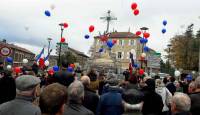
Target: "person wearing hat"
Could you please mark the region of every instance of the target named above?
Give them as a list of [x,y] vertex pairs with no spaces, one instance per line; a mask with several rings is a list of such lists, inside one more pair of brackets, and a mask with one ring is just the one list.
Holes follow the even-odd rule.
[[109,78],[107,80],[108,86],[109,84],[108,92],[100,96],[100,98],[97,109],[97,115],[122,115],[123,111],[124,113],[124,108],[123,106],[121,93],[119,93],[119,89],[118,84],[119,84],[118,80],[115,75],[108,76]]
[[34,76],[30,75],[23,75],[15,79],[16,84],[16,88],[17,94],[15,99],[11,101],[4,103],[1,105],[0,106],[0,115],[41,115],[41,111],[40,111],[39,107],[36,106],[32,104],[32,103],[36,97],[36,89],[39,85],[40,83],[40,79]]

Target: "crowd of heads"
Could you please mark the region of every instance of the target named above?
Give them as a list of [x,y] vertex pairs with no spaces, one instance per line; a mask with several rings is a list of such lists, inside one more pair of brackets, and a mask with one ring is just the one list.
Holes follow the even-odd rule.
[[[158,88],[167,88],[172,96],[170,102],[171,108],[171,112],[177,113],[178,112],[189,111],[192,105],[190,97],[187,95],[200,91],[200,77],[198,77],[192,81],[185,82],[184,80],[180,81],[174,77],[168,76],[163,79],[161,79],[158,75],[153,78],[148,76],[142,78],[136,74],[129,74],[129,77],[124,80],[118,78],[117,74],[112,73],[108,73],[107,75],[103,72],[98,72],[92,69],[87,72],[82,72],[82,76],[79,78],[77,78],[76,74],[67,72],[66,70],[69,65],[67,61],[63,61],[61,70],[51,75],[43,71],[42,75],[38,74],[33,70],[22,74],[16,77],[9,71],[4,69],[3,63],[0,63],[1,74],[0,79],[1,79],[0,83],[2,83],[4,78],[13,78],[14,80],[13,84],[15,84],[16,92],[12,94],[16,97],[29,97],[33,103],[35,103],[40,109],[42,114],[57,115],[63,115],[66,107],[65,106],[72,103],[81,104],[82,106],[84,100],[88,94],[85,94],[87,89],[97,95],[97,98],[104,98],[104,94],[114,90],[123,96],[120,98],[126,103],[135,104],[143,101],[141,97],[140,96],[150,95],[154,95],[154,93],[159,93],[157,92]],[[14,99],[6,100],[0,104],[13,100]],[[188,88],[186,92],[184,92],[184,88]],[[144,105],[148,102],[144,101]],[[177,90],[182,87],[182,90]],[[0,107],[0,114],[1,112],[1,105]],[[98,110],[96,106],[95,111]],[[104,103],[102,102],[96,102],[99,103]],[[163,95],[160,96],[163,98]],[[38,102],[35,101],[38,99]],[[7,95],[9,96],[9,92]],[[93,114],[99,114],[98,113]]]

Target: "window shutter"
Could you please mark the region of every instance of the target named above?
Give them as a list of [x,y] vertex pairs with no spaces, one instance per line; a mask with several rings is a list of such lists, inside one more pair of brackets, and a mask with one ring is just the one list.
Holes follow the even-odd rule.
[[124,59],[124,52],[122,52],[122,58],[120,59]]
[[129,45],[128,43],[129,47],[131,44],[131,40],[129,40]]
[[129,59],[129,52],[127,52],[126,55],[126,59]]

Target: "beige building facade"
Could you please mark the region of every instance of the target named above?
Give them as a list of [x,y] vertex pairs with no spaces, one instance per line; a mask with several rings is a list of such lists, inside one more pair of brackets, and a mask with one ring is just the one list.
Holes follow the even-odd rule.
[[[134,55],[134,59],[137,60],[141,53],[141,47],[142,47],[139,40],[140,37],[130,32],[113,32],[109,34],[108,40],[115,40],[118,42],[109,50],[104,41],[103,43],[100,36],[98,36],[94,37],[94,41],[93,48],[91,56],[95,61],[94,62],[98,63],[98,59],[99,61],[100,59],[104,64],[105,66],[106,62],[110,62],[107,60],[112,60],[114,64],[114,61],[118,63],[118,64],[122,70],[128,69],[130,60],[130,53],[131,51]],[[103,52],[101,52],[100,54],[99,49],[103,47]],[[112,56],[108,55],[111,54],[113,55],[115,59],[112,59]],[[104,61],[102,61],[102,60],[106,60]]]

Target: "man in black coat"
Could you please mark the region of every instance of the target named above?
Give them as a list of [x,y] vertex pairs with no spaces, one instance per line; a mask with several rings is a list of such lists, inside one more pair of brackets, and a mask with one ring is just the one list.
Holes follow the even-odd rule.
[[16,86],[14,78],[13,79],[10,75],[9,77],[10,72],[8,71],[2,71],[0,74],[1,78],[0,79],[0,92],[1,90],[0,99],[0,104],[1,104],[3,103],[14,99],[16,95]]
[[90,84],[90,78],[87,76],[82,76],[81,79],[82,84],[83,82],[85,94],[84,95],[83,106],[84,106],[88,109],[92,111],[94,113],[96,113],[97,106],[99,101],[99,97],[97,96],[96,92],[93,91],[88,88],[88,87]]
[[195,85],[196,87],[195,92],[190,95],[191,103],[191,107],[190,112],[191,110],[192,115],[200,115],[200,76],[198,77],[197,77],[195,81]]
[[146,89],[146,90],[144,94],[143,100],[143,104],[142,111],[143,115],[160,115],[162,114],[162,110],[164,105],[163,104],[162,97],[160,95],[155,92],[155,80],[153,79],[149,79],[145,82],[147,86]]
[[62,67],[60,71],[56,72],[53,76],[53,77],[55,80],[57,82],[63,85],[68,87],[75,79],[73,74],[67,71],[68,65],[69,65],[65,59],[62,63]]
[[76,80],[74,82],[69,85],[68,90],[68,102],[66,106],[64,108],[64,115],[94,115],[94,113],[85,107],[84,107],[82,103],[84,99],[84,87],[82,83],[80,81]]
[[170,81],[166,86],[168,90],[169,90],[172,95],[174,95],[174,94],[176,91],[176,86],[174,84],[175,78],[174,77],[170,77]]

